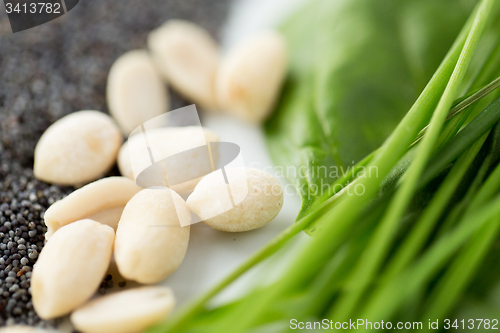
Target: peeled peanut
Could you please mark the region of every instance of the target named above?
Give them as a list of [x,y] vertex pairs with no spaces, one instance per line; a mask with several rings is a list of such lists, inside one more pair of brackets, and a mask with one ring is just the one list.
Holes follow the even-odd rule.
[[137,193],[127,204],[123,212],[116,234],[114,257],[119,271],[124,278],[136,281],[140,283],[155,283],[160,281],[176,270],[180,265],[185,255],[188,245],[190,229],[189,225],[191,217],[184,201],[177,193],[167,188],[148,188]]
[[45,236],[47,240],[61,227],[73,222],[84,219],[90,219],[111,226],[115,231],[123,210],[128,201],[137,193],[141,190],[132,179],[124,177],[108,177],[93,182],[73,192],[63,199],[55,203],[48,208],[44,215],[44,221],[48,228],[47,232]]
[[148,45],[156,64],[165,78],[180,94],[205,108],[210,110],[216,107],[214,87],[215,76],[219,60],[219,49],[214,39],[202,28],[190,22],[181,20],[170,20],[149,34]]
[[52,236],[42,250],[33,270],[31,284],[31,291],[34,309],[42,319],[52,319],[67,314],[84,303],[95,293],[105,274],[111,258],[115,233],[111,227],[88,219],[72,223],[61,228]]
[[169,107],[169,98],[167,90],[150,57],[146,50],[134,50],[126,53],[119,57],[112,66],[109,73],[106,92],[108,107],[111,115],[115,118],[125,134],[127,135],[133,130],[148,120],[167,112]]
[[175,298],[170,288],[158,286],[153,287],[143,287],[119,292],[92,300],[71,314],[71,321],[78,330],[87,333],[130,333],[141,332],[150,327],[166,319],[173,309],[175,304]]
[[[275,218],[282,208],[283,200],[283,193],[281,185],[274,177],[267,173],[259,170],[248,168],[227,168],[226,172],[229,184],[220,181],[219,171],[212,173],[204,177],[197,185],[187,201],[188,207],[203,220],[206,224],[215,229],[223,231],[234,232],[248,231],[262,227]],[[227,199],[229,191],[237,206],[233,207]],[[246,183],[242,183],[241,179],[245,180],[246,176]]]
[[37,144],[35,150],[34,173],[35,177],[46,182],[67,185],[74,185],[83,184],[97,179],[107,172],[114,164],[121,144],[123,140],[120,131],[112,119],[104,113],[96,111],[78,111],[60,119],[50,126],[43,134]]
[[[186,127],[167,127],[147,130],[147,137],[156,161],[167,156],[171,156],[183,152],[194,147],[205,145],[210,142],[219,142],[218,136],[210,130],[206,129],[202,132],[199,127],[192,126]],[[118,167],[122,175],[129,178],[134,179],[134,170],[136,170],[136,177],[138,171],[142,170],[151,165],[150,157],[146,147],[131,159],[129,153],[129,145],[144,142],[144,138],[142,133],[130,137],[128,141],[123,144],[120,150],[118,158]],[[204,157],[194,153],[188,156],[184,161],[186,173],[197,174],[205,164]],[[171,186],[170,187],[175,191],[182,194],[192,191],[200,179],[198,178],[188,182]],[[213,151],[212,153],[215,165],[217,162],[217,152]]]
[[269,115],[279,95],[281,87],[286,76],[287,62],[287,50],[284,38],[276,32],[264,32],[238,45],[221,61],[216,80],[216,93],[219,105],[223,110],[248,122],[259,123],[265,120]]

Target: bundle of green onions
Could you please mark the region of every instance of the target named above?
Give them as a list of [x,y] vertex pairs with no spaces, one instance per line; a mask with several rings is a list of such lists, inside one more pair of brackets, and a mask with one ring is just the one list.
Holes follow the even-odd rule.
[[[484,295],[492,295],[495,288],[500,286],[500,273],[491,263],[497,266],[500,255],[497,245],[500,233],[500,97],[500,32],[494,23],[498,22],[499,0],[483,0],[478,3],[442,62],[413,105],[382,145],[362,160],[347,174],[336,180],[329,191],[308,204],[295,223],[253,256],[228,277],[165,324],[154,328],[150,332],[283,332],[293,328],[291,321],[341,323],[362,319],[366,322],[397,321],[422,322],[425,330],[429,322],[459,319],[465,319],[465,329],[474,303],[480,302],[481,316],[486,319],[479,329],[488,329],[500,315],[499,305],[491,305]],[[263,261],[279,257],[284,252],[290,253],[285,269],[280,269],[277,277],[247,292],[243,297],[224,305],[214,306],[210,301],[241,276]],[[287,246],[298,233],[306,229],[313,236],[298,248]],[[355,186],[362,188],[362,193],[352,195],[346,190]],[[479,45],[485,41],[494,46],[487,51]],[[475,62],[475,57],[485,60]]]

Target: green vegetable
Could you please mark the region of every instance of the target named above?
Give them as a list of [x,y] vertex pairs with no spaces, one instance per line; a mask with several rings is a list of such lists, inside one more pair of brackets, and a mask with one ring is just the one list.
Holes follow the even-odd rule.
[[289,42],[292,56],[290,74],[280,103],[274,116],[266,126],[266,131],[270,153],[277,165],[288,171],[286,175],[302,196],[302,210],[298,217],[302,217],[317,198],[325,184],[331,184],[337,177],[349,172],[354,164],[380,146],[392,131],[418,96],[438,66],[463,24],[475,1],[433,0],[381,1],[367,0],[317,0],[305,11],[301,11],[284,25],[283,31]]

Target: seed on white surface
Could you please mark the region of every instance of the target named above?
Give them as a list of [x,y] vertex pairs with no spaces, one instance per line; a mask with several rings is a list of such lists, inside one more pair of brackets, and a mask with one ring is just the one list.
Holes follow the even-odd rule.
[[[210,142],[218,142],[219,138],[215,133],[207,129],[200,130],[200,128],[195,126],[190,126],[186,127],[167,127],[147,130],[147,137],[149,144],[152,148],[152,154],[156,161],[182,152],[185,153],[182,167],[185,174],[185,179],[191,179],[188,175],[197,175],[203,170],[207,163],[205,155],[201,155],[194,151],[186,154],[186,151],[192,148],[205,145]],[[136,150],[133,159],[130,158],[129,149],[129,145],[136,146],[144,142],[144,138],[142,134],[138,134],[130,137],[128,141],[123,144],[120,150],[118,158],[118,167],[122,175],[129,178],[134,179],[134,169],[137,177],[139,172],[151,165],[151,160],[147,148]],[[192,191],[200,179],[196,178],[191,181],[176,185],[170,186],[176,192],[182,194]],[[216,148],[212,152],[213,162],[215,166],[218,160]]]
[[[280,183],[272,176],[264,171],[248,168],[228,168],[226,172],[229,184],[224,183],[218,171],[205,176],[197,185],[187,201],[188,207],[208,225],[214,229],[231,232],[241,232],[260,228],[275,218],[282,208],[283,202],[283,192]],[[231,207],[231,203],[227,200],[229,192],[233,198],[239,198],[235,207]],[[246,183],[241,182],[246,179]]]
[[286,74],[287,64],[287,50],[284,38],[278,32],[265,32],[243,42],[232,50],[222,59],[218,72],[216,82],[216,93],[219,105],[221,109],[251,123],[260,123],[268,117],[279,95]]
[[124,278],[136,281],[140,283],[155,283],[160,281],[176,270],[182,262],[187,249],[190,231],[189,225],[191,217],[184,201],[177,193],[167,188],[148,188],[137,193],[127,204],[124,210],[117,229],[114,253],[115,260],[120,273]]
[[106,114],[96,111],[78,111],[60,119],[50,126],[43,134],[37,144],[35,150],[34,175],[39,179],[47,182],[65,185],[77,185],[86,183],[97,179],[108,171],[114,164],[121,144],[123,140],[120,132],[114,121]]
[[108,177],[93,182],[73,192],[63,199],[55,203],[48,208],[44,215],[44,220],[48,229],[45,236],[47,240],[61,227],[73,222],[84,219],[90,219],[111,226],[115,231],[123,210],[128,201],[137,193],[141,190],[132,179],[124,177]]
[[44,247],[34,267],[31,282],[31,290],[34,309],[42,319],[52,319],[67,314],[84,303],[95,293],[105,274],[111,258],[115,233],[111,227],[88,219],[75,222],[60,228],[50,239]]
[[219,59],[219,47],[207,31],[191,22],[180,20],[170,20],[149,34],[148,45],[157,66],[167,81],[180,93],[185,97],[206,109],[211,110],[216,109],[214,82]]
[[130,333],[141,332],[149,327],[158,323],[166,319],[174,308],[175,304],[175,298],[170,288],[158,286],[152,287],[144,287],[122,291],[116,293],[92,300],[71,314],[71,321],[78,330],[87,333]]
[[134,50],[126,53],[119,57],[114,63],[109,72],[106,91],[108,107],[111,115],[115,118],[125,134],[127,135],[133,130],[148,120],[160,115],[168,111],[169,103],[169,96],[165,85],[153,63],[152,59],[146,50]]

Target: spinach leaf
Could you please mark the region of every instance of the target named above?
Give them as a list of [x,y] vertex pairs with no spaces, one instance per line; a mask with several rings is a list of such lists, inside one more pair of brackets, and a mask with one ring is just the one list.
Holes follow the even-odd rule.
[[335,179],[350,171],[353,165],[382,144],[410,107],[432,75],[454,40],[476,1],[472,0],[383,0],[317,0],[298,12],[283,25],[282,30],[288,42],[290,51],[290,72],[281,97],[274,114],[265,126],[269,150],[274,161],[296,188],[302,197],[302,208],[298,218],[304,216],[313,202],[324,192]]

